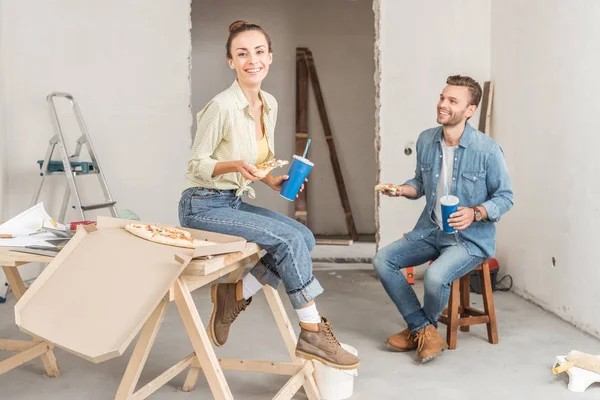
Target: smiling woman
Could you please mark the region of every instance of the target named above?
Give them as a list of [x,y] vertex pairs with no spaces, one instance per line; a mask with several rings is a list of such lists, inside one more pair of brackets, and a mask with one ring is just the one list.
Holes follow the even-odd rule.
[[340,369],[353,369],[359,366],[359,359],[342,348],[332,332],[331,325],[319,315],[314,300],[324,290],[313,274],[310,253],[316,243],[312,233],[305,225],[279,213],[244,202],[241,197],[245,192],[251,197],[256,196],[251,184],[259,180],[278,192],[288,177],[261,173],[260,163],[274,164],[274,134],[277,115],[277,103],[274,97],[261,89],[262,82],[266,77],[273,59],[270,37],[259,25],[237,20],[230,25],[227,43],[227,63],[236,74],[236,79],[230,87],[216,96],[198,113],[196,133],[186,176],[186,185],[179,204],[179,218],[182,226],[242,237],[261,246],[267,253],[244,278],[236,283],[220,283],[212,285],[211,294],[214,308],[209,325],[209,336],[215,345],[221,346],[226,343],[231,325],[240,313],[248,307],[253,296],[266,284],[276,288],[283,282],[289,298],[300,319],[301,332],[296,351],[297,356],[309,359],[316,359]]

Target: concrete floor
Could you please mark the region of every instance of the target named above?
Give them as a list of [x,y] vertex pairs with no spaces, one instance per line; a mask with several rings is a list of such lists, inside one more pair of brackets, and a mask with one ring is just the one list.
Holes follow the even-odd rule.
[[[362,364],[355,382],[355,394],[352,398],[359,400],[412,398],[447,399],[502,399],[506,398],[567,399],[599,399],[600,384],[593,385],[585,393],[571,394],[566,387],[566,378],[553,376],[550,369],[556,355],[566,354],[571,348],[600,355],[600,341],[585,334],[554,316],[510,293],[498,292],[494,294],[499,324],[500,343],[496,345],[487,344],[485,326],[473,327],[471,333],[459,333],[457,350],[446,352],[429,364],[421,365],[414,362],[412,353],[393,353],[386,350],[383,343],[386,337],[403,329],[403,322],[371,270],[359,270],[347,265],[328,266],[316,265],[315,274],[327,291],[318,299],[318,307],[322,315],[329,318],[340,341],[351,344],[358,349]],[[88,400],[113,398],[133,346],[123,356],[95,366],[60,349],[55,351],[62,371],[62,377],[52,379],[44,376],[40,360],[32,361],[0,377],[0,399]],[[259,294],[234,325],[228,345],[217,350],[217,355],[224,357],[249,358],[286,361],[286,353],[263,295]],[[192,351],[175,308],[171,304],[141,380],[144,384]],[[287,378],[250,373],[225,372],[235,398],[247,400],[271,398]],[[186,375],[181,374],[153,395],[152,399],[210,399],[211,395],[203,377],[193,393],[178,392]],[[0,337],[16,339],[26,337],[15,328],[13,312],[14,298],[10,296],[6,304],[0,304]],[[207,289],[194,292],[194,298],[204,322],[208,322],[211,306]],[[284,301],[297,332],[296,317],[284,297]],[[473,303],[480,305],[480,296],[473,295]],[[419,281],[415,287],[420,296],[423,289]],[[302,391],[294,399],[306,399]]]

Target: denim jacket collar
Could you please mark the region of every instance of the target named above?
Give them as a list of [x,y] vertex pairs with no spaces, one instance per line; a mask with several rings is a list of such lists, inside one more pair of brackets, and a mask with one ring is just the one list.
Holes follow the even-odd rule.
[[[474,129],[467,120],[465,128],[459,142],[459,145],[464,148],[468,148],[474,134],[475,134]],[[443,133],[443,126],[439,126],[433,137],[433,142],[441,142]]]

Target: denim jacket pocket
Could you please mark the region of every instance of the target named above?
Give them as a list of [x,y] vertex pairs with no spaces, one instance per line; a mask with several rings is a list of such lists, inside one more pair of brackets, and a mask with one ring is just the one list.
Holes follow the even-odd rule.
[[466,171],[462,173],[463,183],[463,188],[465,192],[468,196],[474,200],[480,197],[485,194],[487,190],[486,181],[486,172],[476,172]]
[[432,175],[431,171],[432,169],[432,165],[430,164],[421,164],[420,167],[421,176],[423,183],[423,188],[426,194],[432,191],[433,184],[432,179]]

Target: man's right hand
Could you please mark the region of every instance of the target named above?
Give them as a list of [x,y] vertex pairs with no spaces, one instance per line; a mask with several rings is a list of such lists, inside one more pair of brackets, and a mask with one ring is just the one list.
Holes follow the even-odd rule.
[[396,186],[396,188],[395,192],[394,192],[387,188],[382,189],[381,193],[384,195],[391,197],[398,197],[402,196],[402,186]]
[[256,171],[256,167],[243,160],[239,160],[235,162],[235,165],[236,171],[240,173],[245,179],[251,181],[251,182],[255,182],[262,179],[254,175]]

